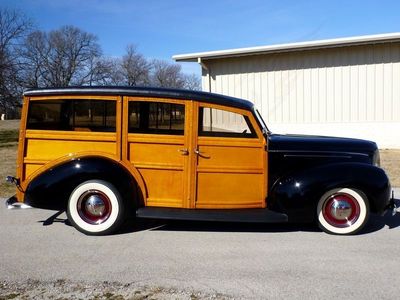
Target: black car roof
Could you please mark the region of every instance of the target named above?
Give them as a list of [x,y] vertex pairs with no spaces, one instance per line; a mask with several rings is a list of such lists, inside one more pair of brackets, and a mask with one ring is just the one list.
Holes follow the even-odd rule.
[[132,87],[110,86],[84,86],[82,87],[47,88],[30,89],[24,92],[24,96],[36,96],[59,95],[110,95],[133,96],[158,97],[163,97],[175,99],[192,100],[207,102],[208,103],[224,105],[249,110],[253,109],[253,103],[249,101],[237,98],[212,93],[179,89],[156,88],[150,87]]

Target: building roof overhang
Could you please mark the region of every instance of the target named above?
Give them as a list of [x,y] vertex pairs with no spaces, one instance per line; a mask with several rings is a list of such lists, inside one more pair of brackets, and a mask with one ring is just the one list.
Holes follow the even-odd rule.
[[329,39],[301,42],[281,44],[263,46],[243,48],[223,50],[185,54],[174,55],[172,58],[178,62],[197,62],[201,63],[203,60],[227,58],[233,57],[255,55],[282,52],[302,51],[307,50],[330,48],[350,46],[394,42],[400,41],[400,32],[392,33],[373,35],[358,36],[352,37]]

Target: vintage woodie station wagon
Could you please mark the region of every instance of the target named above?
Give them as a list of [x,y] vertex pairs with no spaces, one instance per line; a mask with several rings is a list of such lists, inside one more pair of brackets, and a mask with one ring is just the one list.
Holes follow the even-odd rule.
[[352,139],[312,136],[281,135],[271,133],[254,105],[248,101],[209,93],[167,89],[112,87],[81,87],[77,88],[38,89],[25,92],[22,112],[17,169],[17,177],[7,177],[17,185],[17,194],[6,202],[10,208],[28,206],[66,210],[69,221],[80,231],[92,235],[110,234],[119,228],[128,215],[147,218],[246,222],[317,222],[324,231],[336,234],[354,234],[366,224],[370,212],[381,213],[390,208],[396,211],[388,177],[379,166],[379,152],[374,142]]

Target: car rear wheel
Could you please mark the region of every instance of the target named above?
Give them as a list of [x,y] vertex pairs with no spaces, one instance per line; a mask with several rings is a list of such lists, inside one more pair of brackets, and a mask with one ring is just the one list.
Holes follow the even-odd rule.
[[89,180],[78,185],[72,192],[69,199],[67,210],[67,215],[69,220],[76,229],[88,235],[101,235],[110,234],[116,231],[122,223],[123,219],[124,203],[117,189],[111,183],[101,180]]
[[337,188],[339,189],[334,189],[327,192],[320,198],[317,208],[317,214],[319,226],[322,230],[328,233],[342,235],[347,235],[354,234],[361,230],[367,222],[369,215],[369,206],[365,195],[360,191],[348,188]]

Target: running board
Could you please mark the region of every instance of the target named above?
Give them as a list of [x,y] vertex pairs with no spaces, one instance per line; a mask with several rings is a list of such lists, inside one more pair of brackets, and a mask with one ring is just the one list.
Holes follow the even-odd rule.
[[234,222],[257,223],[283,223],[288,221],[287,215],[266,209],[223,209],[219,210],[213,209],[190,209],[172,208],[150,207],[145,207],[137,209],[136,216],[140,218],[161,219],[187,220],[200,221],[213,221]]

